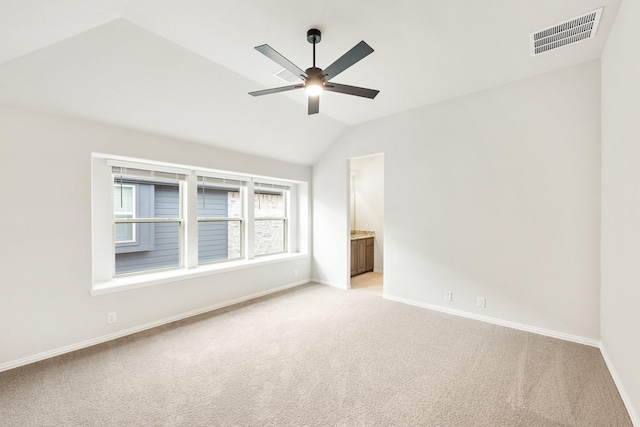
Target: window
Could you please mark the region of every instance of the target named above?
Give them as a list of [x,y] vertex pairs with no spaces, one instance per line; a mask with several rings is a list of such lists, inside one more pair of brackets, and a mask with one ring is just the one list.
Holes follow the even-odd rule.
[[198,176],[198,264],[217,261],[239,259],[243,256],[243,200],[245,194],[246,182],[242,181],[202,176]]
[[140,161],[136,159],[114,158],[95,153],[92,158],[92,226],[93,294],[108,292],[112,289],[126,289],[173,280],[177,278],[233,270],[254,264],[282,262],[295,256],[307,256],[309,246],[308,233],[308,187],[306,183],[277,180],[205,169],[197,169],[164,163]]
[[281,185],[262,183],[256,183],[254,189],[255,243],[255,255],[265,255],[285,252],[287,238],[286,234],[287,226],[287,196],[289,187]]
[[164,173],[121,166],[112,166],[114,213],[113,221],[114,239],[114,276],[131,273],[177,267],[181,265],[182,226],[180,181],[184,180],[184,175]]

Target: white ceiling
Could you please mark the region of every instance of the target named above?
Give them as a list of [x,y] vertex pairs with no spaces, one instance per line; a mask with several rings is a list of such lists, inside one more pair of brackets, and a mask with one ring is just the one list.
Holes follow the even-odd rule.
[[[137,129],[303,164],[312,164],[349,126],[600,57],[621,0],[487,0],[480,2],[469,0],[331,0],[303,3],[291,0],[0,0],[0,103],[56,113]],[[322,94],[319,114],[308,116],[303,90],[254,98],[246,92],[286,85],[272,75],[282,68],[252,48],[265,42],[303,69],[312,65],[311,45],[306,41],[306,30],[314,27],[322,30],[322,41],[317,47],[317,65],[323,69],[363,39],[376,51],[337,77],[335,82],[381,90],[374,100],[333,93]],[[534,57],[529,56],[529,33],[601,7],[605,7],[597,37]]]

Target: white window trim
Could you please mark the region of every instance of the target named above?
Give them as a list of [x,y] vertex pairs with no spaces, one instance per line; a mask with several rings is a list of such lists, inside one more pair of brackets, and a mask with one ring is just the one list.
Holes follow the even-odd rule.
[[[92,153],[92,279],[91,295],[98,295],[190,279],[196,277],[223,273],[275,263],[285,262],[309,257],[310,234],[308,183],[261,176],[254,176],[195,167]],[[179,184],[183,186],[182,197],[182,219],[184,223],[181,257],[181,267],[164,270],[152,270],[135,274],[114,277],[115,264],[113,224],[113,189],[112,166],[119,166],[183,174],[187,178]],[[197,222],[197,175],[247,181],[246,198],[243,204],[245,225],[243,235],[244,250],[243,259],[224,261],[216,263],[198,265]],[[254,191],[253,180],[290,185],[292,187],[287,198],[288,231],[286,235],[286,252],[271,255],[254,256]]]
[[308,258],[309,254],[293,253],[282,254],[263,256],[250,260],[236,260],[223,263],[216,263],[204,264],[192,269],[169,269],[162,271],[155,271],[142,275],[123,276],[109,281],[99,282],[95,282],[89,293],[93,296],[107,294],[157,285],[177,282],[190,279],[252,268],[289,261]]

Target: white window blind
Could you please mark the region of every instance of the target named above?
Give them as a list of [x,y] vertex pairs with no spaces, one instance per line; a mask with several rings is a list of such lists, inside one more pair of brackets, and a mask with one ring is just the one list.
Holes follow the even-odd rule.
[[157,177],[165,177],[169,179],[178,179],[182,180],[192,172],[189,169],[160,165],[149,164],[116,160],[107,160],[107,165],[111,167],[114,173],[120,174],[122,167],[122,171],[127,171],[129,176],[146,177],[156,176]]
[[230,188],[246,187],[246,181],[234,179],[215,177],[201,175],[197,175],[198,186],[204,185],[208,187]]
[[186,179],[186,174],[153,170],[140,169],[120,166],[112,166],[112,173],[117,177],[121,176],[126,177],[130,177],[141,178],[151,180],[158,180],[181,181]]
[[287,183],[280,183],[260,182],[256,182],[255,181],[254,186],[259,189],[270,190],[281,190],[288,191],[291,189],[291,185]]

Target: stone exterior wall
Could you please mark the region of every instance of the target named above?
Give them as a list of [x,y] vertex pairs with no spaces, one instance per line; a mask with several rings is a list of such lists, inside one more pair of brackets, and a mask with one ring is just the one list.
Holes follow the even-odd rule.
[[[284,233],[284,222],[281,220],[260,220],[255,222],[255,237],[256,237],[254,254],[258,255],[283,252],[285,248]],[[254,194],[255,214],[256,217],[283,217],[285,212],[285,200],[281,195],[265,194]],[[228,229],[228,255],[229,259],[241,258],[241,227],[239,222],[230,222]],[[228,213],[229,217],[242,217],[242,204],[239,192],[230,192],[228,195]]]
[[[241,230],[241,222],[234,221],[229,223],[228,228],[228,259],[236,259],[242,257],[241,248],[242,235]],[[228,192],[228,216],[240,218],[242,215],[242,203],[239,192]]]
[[[255,254],[258,255],[283,252],[285,248],[284,235],[284,221],[280,220],[257,220],[255,223]],[[261,194],[255,194],[255,217],[269,217],[280,218],[285,216],[286,207],[283,195]]]

